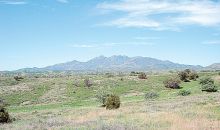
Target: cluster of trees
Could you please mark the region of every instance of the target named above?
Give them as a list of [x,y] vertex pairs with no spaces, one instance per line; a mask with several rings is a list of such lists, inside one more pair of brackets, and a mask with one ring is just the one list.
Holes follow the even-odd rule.
[[[197,80],[199,77],[199,75],[194,71],[187,69],[178,73],[178,76],[173,78],[173,77],[168,79],[164,81],[164,86],[168,88],[177,89],[181,88],[180,85],[181,81],[186,82],[190,82],[192,80]],[[209,77],[202,77],[199,82],[201,85],[201,89],[202,91],[211,92],[216,92],[218,89],[216,85],[215,84],[213,79]],[[185,90],[179,92],[179,95],[185,96],[190,94],[192,92]]]

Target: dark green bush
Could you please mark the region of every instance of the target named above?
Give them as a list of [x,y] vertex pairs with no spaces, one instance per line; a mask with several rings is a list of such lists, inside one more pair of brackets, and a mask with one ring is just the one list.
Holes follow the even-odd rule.
[[190,73],[189,74],[189,80],[196,80],[200,77],[199,76],[196,72],[192,72]]
[[216,87],[213,83],[210,83],[202,85],[202,91],[211,92],[216,92],[218,90],[217,85]]
[[21,81],[23,78],[24,80],[24,78],[20,76],[16,76],[13,78],[17,81]]
[[186,69],[186,70],[179,72],[178,75],[181,81],[188,82],[191,80],[195,80],[200,77],[198,75],[196,72],[197,71],[193,71],[189,69]]
[[178,94],[178,95],[185,96],[192,94],[191,93],[191,91],[189,90],[180,90]]
[[188,73],[184,71],[182,71],[178,73],[178,75],[181,81],[187,82],[188,80]]
[[5,106],[6,106],[5,102],[1,99],[0,100],[0,123],[7,123],[11,122],[9,114],[6,109]]
[[139,79],[147,79],[147,75],[143,72],[141,72],[138,76]]
[[147,92],[145,95],[145,99],[148,100],[155,99],[159,97],[159,94],[155,92],[151,91],[152,92]]
[[163,82],[166,88],[179,89],[180,87],[180,85],[181,81],[177,78],[171,78],[169,79],[168,79]]
[[0,107],[0,123],[7,123],[11,122],[9,115],[7,111],[4,107]]
[[214,80],[212,78],[208,77],[204,77],[202,78],[201,78],[199,82],[201,85],[210,84],[214,84]]
[[202,91],[211,92],[216,92],[218,89],[216,85],[215,87],[214,80],[212,78],[208,77],[204,77],[202,78],[201,78],[199,82],[202,86],[201,89],[202,87]]
[[106,104],[106,109],[110,109],[108,110],[114,109],[118,109],[120,106],[120,100],[119,96],[113,94],[109,95],[106,99],[105,106]]

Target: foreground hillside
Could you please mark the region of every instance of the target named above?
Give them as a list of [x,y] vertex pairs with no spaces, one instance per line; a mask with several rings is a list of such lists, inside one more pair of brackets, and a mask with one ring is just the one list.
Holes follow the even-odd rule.
[[[164,74],[148,74],[148,79],[140,79],[136,76],[132,76],[120,74],[88,75],[68,75],[64,74],[54,75],[26,76],[20,81],[14,81],[13,77],[1,77],[0,81],[0,96],[9,104],[8,109],[11,116],[16,119],[12,123],[6,124],[0,124],[0,129],[35,129],[66,129],[89,130],[93,129],[104,130],[108,129],[121,130],[125,129],[134,130],[146,129],[173,130],[179,129],[182,130],[190,129],[201,130],[205,130],[209,129],[216,130],[220,130],[220,93],[218,92],[210,93],[201,91],[201,87],[198,81],[184,82],[181,83],[181,89],[169,89],[164,87],[163,81],[169,77],[172,77],[177,74],[168,73]],[[97,101],[96,96],[99,92],[104,91],[110,91],[120,96],[121,102],[121,108],[114,110],[107,110],[101,106],[102,104]],[[220,83],[220,78],[216,72],[207,73],[199,73],[199,77],[210,76],[215,80],[215,83],[218,87]],[[150,91],[154,91],[160,96],[152,100],[145,100],[145,94]],[[180,90],[189,90],[191,94],[187,96],[179,96],[178,94]],[[85,87],[83,82],[85,78],[93,82],[91,87]]]

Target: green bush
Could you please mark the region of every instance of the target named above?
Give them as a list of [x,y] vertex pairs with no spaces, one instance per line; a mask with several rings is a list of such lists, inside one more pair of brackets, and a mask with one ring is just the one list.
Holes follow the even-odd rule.
[[191,93],[191,91],[189,90],[180,90],[178,94],[178,95],[185,96],[192,94]]
[[154,92],[150,91],[152,92],[147,92],[145,95],[145,99],[148,100],[155,99],[159,97],[159,94],[155,92]]
[[99,89],[96,94],[96,97],[99,102],[102,103],[102,107],[105,107],[106,106],[105,102],[106,104],[106,100],[109,95],[110,97],[110,92],[108,92],[108,91],[103,89]]
[[202,90],[202,91],[211,92],[216,92],[218,89],[216,85],[215,87],[214,80],[212,78],[208,77],[204,77],[200,79],[199,83],[200,83],[202,87],[201,86]]
[[2,99],[0,99],[0,123],[7,123],[11,122],[9,114],[6,109],[5,106],[6,106]]
[[199,82],[201,85],[210,84],[214,84],[214,80],[212,78],[208,77],[204,77],[202,78],[201,78]]
[[106,104],[106,109],[110,109],[108,110],[114,109],[118,109],[120,106],[120,100],[119,96],[113,94],[109,95],[106,99],[105,106]]
[[178,75],[181,81],[187,82],[188,80],[188,73],[184,71],[182,71],[178,73]]
[[202,91],[211,92],[216,92],[218,90],[217,85],[216,87],[213,83],[210,83],[202,85]]
[[24,78],[20,76],[16,76],[13,78],[17,81],[21,81],[23,78],[24,80]]
[[139,79],[147,79],[147,75],[143,72],[141,72],[138,76]]
[[195,72],[191,72],[189,75],[189,80],[197,80],[198,77],[199,79],[199,75]]
[[186,69],[186,70],[179,72],[178,75],[181,81],[188,82],[191,80],[195,80],[200,77],[198,75],[196,72],[189,69]]
[[166,88],[179,89],[180,87],[180,85],[181,81],[177,78],[171,78],[169,79],[168,79],[163,82]]

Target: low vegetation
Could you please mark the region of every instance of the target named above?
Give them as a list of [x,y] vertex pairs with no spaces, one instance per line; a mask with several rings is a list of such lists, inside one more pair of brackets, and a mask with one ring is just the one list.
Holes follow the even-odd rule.
[[200,79],[199,83],[200,83],[202,87],[202,91],[211,92],[216,92],[218,89],[216,85],[214,84],[214,80],[212,78],[208,77],[204,77]]
[[186,69],[186,70],[179,72],[178,75],[181,81],[188,82],[191,80],[195,80],[199,78],[198,74],[196,72],[189,69]]
[[[177,73],[176,71],[171,72],[147,72],[147,80],[139,80],[138,76],[141,72],[135,72],[135,76],[130,76],[130,73],[122,73],[124,74],[114,73],[113,77],[108,77],[105,73],[91,74],[80,74],[61,72],[57,72],[30,74],[22,74],[25,78],[20,81],[14,80],[14,76],[21,74],[14,74],[9,76],[0,76],[0,96],[11,105],[1,107],[1,120],[5,122],[0,125],[0,129],[8,129],[13,130],[26,129],[30,130],[39,129],[95,129],[99,130],[104,129],[156,129],[160,130],[169,129],[177,129],[181,130],[192,129],[220,129],[219,124],[220,113],[219,108],[219,93],[217,89],[220,84],[218,72],[198,72],[200,80],[192,72],[187,79],[191,82],[181,81]],[[34,78],[36,74],[39,78]],[[11,84],[12,81],[17,84]],[[196,77],[195,81],[192,77]],[[15,120],[10,117],[15,117]],[[207,93],[209,92],[216,92],[214,93]],[[190,71],[184,71],[187,73]]]
[[118,109],[120,106],[120,100],[119,96],[118,96],[114,94],[110,94],[112,95],[108,95],[106,99],[106,102],[105,103],[106,109],[110,110],[114,109]]
[[170,78],[166,80],[163,82],[165,87],[167,88],[178,89],[180,88],[180,84],[181,82],[178,78],[174,77],[176,78]]
[[178,95],[182,96],[186,96],[191,94],[191,91],[189,90],[180,90],[178,93]]
[[86,87],[90,88],[93,84],[91,80],[87,79],[84,80],[85,87]]
[[8,112],[6,108],[4,107],[6,106],[4,102],[1,100],[0,101],[0,123],[7,123],[11,122],[11,120]]
[[106,107],[106,101],[107,97],[111,95],[110,92],[109,92],[105,89],[99,89],[96,94],[96,97],[99,102],[102,103],[102,107]]
[[24,80],[24,78],[20,76],[16,76],[13,78],[17,81],[21,81],[23,78]]
[[142,71],[139,75],[138,73],[138,78],[141,79],[147,79],[147,75],[143,72]]
[[150,100],[155,99],[159,97],[159,94],[155,92],[151,91],[149,93],[148,91],[145,95],[145,100]]

